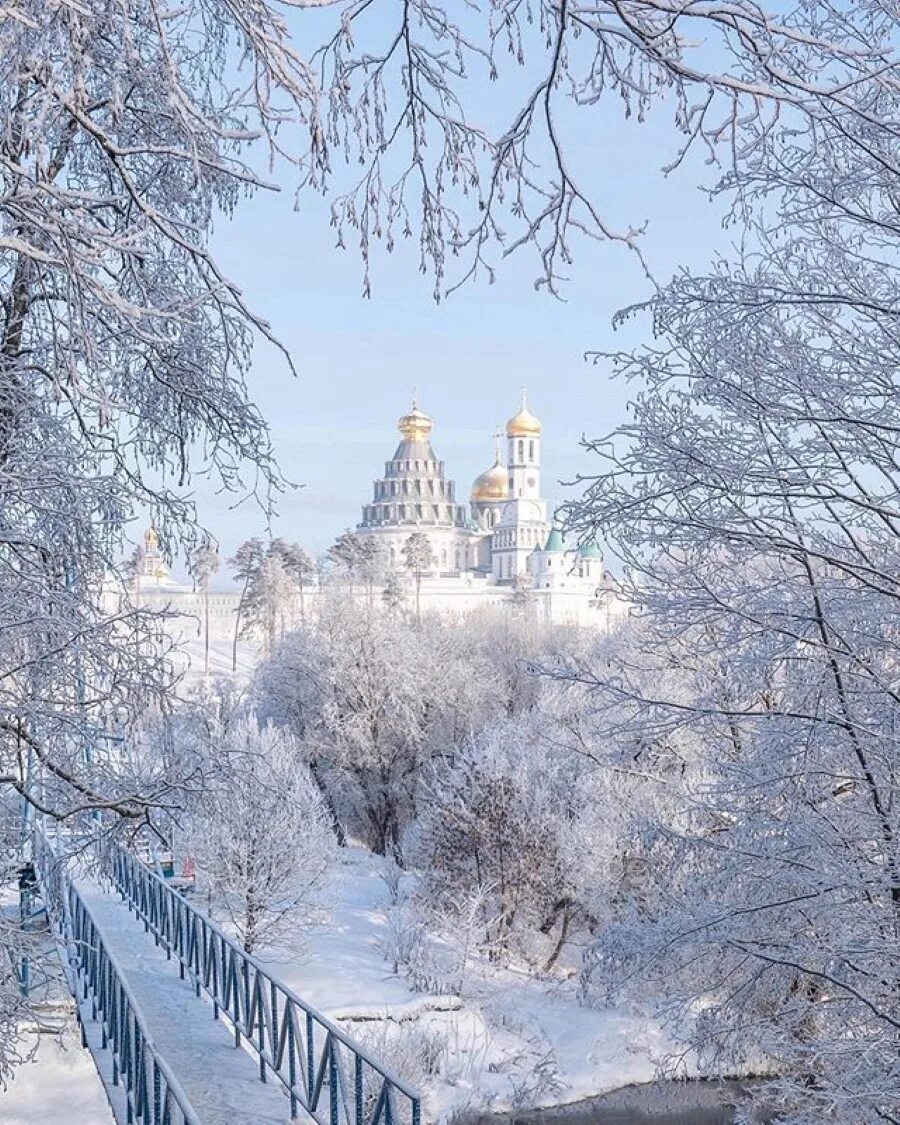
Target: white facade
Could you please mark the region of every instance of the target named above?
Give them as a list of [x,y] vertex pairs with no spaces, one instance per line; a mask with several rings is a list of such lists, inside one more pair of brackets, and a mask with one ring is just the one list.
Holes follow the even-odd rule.
[[[401,439],[381,476],[373,482],[372,497],[363,507],[356,535],[376,541],[384,571],[409,584],[408,604],[412,604],[412,576],[403,550],[413,532],[427,536],[433,559],[420,584],[421,611],[452,615],[513,603],[527,608],[538,620],[606,629],[625,612],[596,545],[570,550],[548,520],[548,505],[541,493],[541,428],[523,396],[519,410],[507,423],[505,434],[505,464],[498,444],[493,465],[474,481],[468,505],[459,501],[455,485],[431,446],[432,421],[416,405],[398,421]],[[137,573],[133,575],[134,595],[139,602],[183,614],[171,630],[193,650],[204,631],[207,608],[215,666],[223,671],[230,667],[239,596],[236,590],[212,590],[208,595],[174,582],[168,574],[154,530],[147,531]],[[311,614],[328,589],[317,584],[304,587],[303,605]],[[368,605],[371,593],[358,584],[344,593]],[[242,644],[241,664],[251,655]],[[377,595],[370,602],[380,606],[383,600]]]

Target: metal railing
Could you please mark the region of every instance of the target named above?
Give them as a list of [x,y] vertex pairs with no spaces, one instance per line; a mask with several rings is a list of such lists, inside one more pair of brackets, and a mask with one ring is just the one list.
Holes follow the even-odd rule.
[[138,1121],[141,1125],[202,1125],[183,1090],[155,1046],[117,961],[107,948],[98,927],[66,871],[64,862],[57,857],[43,835],[35,830],[33,838],[35,868],[48,914],[66,947],[72,992],[75,998],[83,1045],[87,1046],[83,1007],[89,1003],[92,1019],[99,1024],[101,1048],[111,1050],[112,1084],[123,1088],[127,1123]]
[[109,845],[103,853],[102,870],[168,955],[177,957],[182,977],[188,974],[198,994],[201,988],[212,998],[214,1018],[224,1015],[234,1030],[236,1047],[243,1039],[258,1057],[260,1081],[265,1082],[270,1073],[284,1086],[290,1099],[291,1118],[298,1118],[301,1109],[322,1125],[421,1125],[421,1102],[418,1093],[389,1071],[354,1040],[279,981],[196,908],[133,855],[118,845]]

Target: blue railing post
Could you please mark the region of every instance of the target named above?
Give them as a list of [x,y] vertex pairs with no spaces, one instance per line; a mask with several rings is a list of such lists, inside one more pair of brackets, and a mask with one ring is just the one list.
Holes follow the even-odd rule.
[[337,1065],[335,1053],[336,1049],[334,1039],[329,1039],[329,1094],[330,1116],[330,1125],[338,1125],[338,1084]]
[[314,1020],[311,1012],[307,1012],[306,1017],[307,1026],[306,1031],[307,1063],[308,1089],[308,1105],[312,1110],[315,1096],[314,1088],[315,1078],[314,1043]]
[[295,1054],[296,1048],[294,1022],[294,1009],[292,1006],[286,1010],[285,1015],[287,1022],[287,1043],[289,1063],[289,1083],[291,1110],[291,1119],[297,1118],[299,1105],[295,1090],[297,1074],[296,1058]]

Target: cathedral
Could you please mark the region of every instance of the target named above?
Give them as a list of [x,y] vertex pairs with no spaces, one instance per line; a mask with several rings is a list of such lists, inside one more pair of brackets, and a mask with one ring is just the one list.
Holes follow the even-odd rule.
[[413,400],[412,408],[397,421],[401,440],[373,488],[372,500],[364,506],[356,534],[373,539],[390,568],[401,571],[405,568],[404,546],[413,532],[425,533],[431,548],[432,564],[428,571],[435,590],[462,582],[467,589],[501,590],[506,587],[543,592],[568,590],[586,603],[600,597],[607,582],[599,549],[594,545],[570,552],[548,518],[548,505],[541,493],[541,421],[530,411],[524,391],[519,408],[505,425],[506,453],[505,464],[498,443],[494,463],[474,480],[468,504],[458,499],[455,482],[447,477],[444,462],[438,459],[431,444],[433,421]]

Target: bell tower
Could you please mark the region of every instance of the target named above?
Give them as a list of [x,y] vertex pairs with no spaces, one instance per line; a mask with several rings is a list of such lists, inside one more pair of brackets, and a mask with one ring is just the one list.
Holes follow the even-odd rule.
[[508,499],[540,499],[540,464],[541,426],[539,421],[528,409],[526,391],[523,387],[519,411],[507,422],[506,431],[508,446]]
[[501,519],[494,531],[492,543],[492,570],[495,580],[510,582],[530,573],[530,558],[535,549],[543,546],[549,530],[546,502],[542,499],[540,475],[541,457],[541,423],[528,407],[526,393],[523,389],[519,410],[506,424],[507,451],[507,498]]

